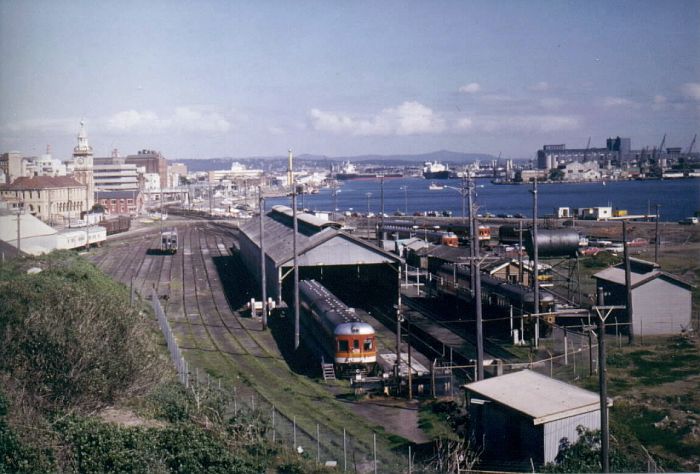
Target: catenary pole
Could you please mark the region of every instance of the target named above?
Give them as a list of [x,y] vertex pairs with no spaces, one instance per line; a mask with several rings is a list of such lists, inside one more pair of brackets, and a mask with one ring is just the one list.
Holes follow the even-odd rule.
[[[534,308],[534,313],[539,320],[540,307],[539,284],[539,272],[538,237],[538,189],[537,185],[538,183],[537,176],[535,176],[533,184],[532,195],[533,193],[533,225],[531,239],[532,237],[533,253],[533,272]],[[535,334],[535,347],[538,347],[539,334]],[[539,324],[536,324],[535,331],[539,331]]]

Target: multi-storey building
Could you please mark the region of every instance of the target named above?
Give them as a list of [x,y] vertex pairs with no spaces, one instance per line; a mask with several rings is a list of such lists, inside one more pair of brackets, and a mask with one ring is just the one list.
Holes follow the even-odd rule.
[[135,155],[128,155],[125,160],[125,164],[134,164],[138,168],[144,168],[144,173],[155,173],[159,175],[159,187],[163,188],[167,187],[167,161],[160,152],[145,149],[140,151]]
[[7,201],[12,208],[21,208],[44,221],[49,223],[64,219],[79,219],[82,213],[88,210],[87,187],[72,177],[64,176],[57,177],[47,176],[37,176],[35,177],[20,177],[14,180],[13,183],[0,186],[0,197],[3,201]]

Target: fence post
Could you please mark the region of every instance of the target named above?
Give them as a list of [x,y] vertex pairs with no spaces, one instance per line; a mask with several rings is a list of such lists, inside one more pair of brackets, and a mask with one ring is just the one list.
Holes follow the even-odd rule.
[[347,457],[346,438],[346,430],[344,427],[343,430],[343,472],[347,471]]
[[317,451],[317,463],[320,463],[320,438],[319,425],[317,422],[316,427],[316,431]]
[[272,440],[273,444],[275,443],[276,439],[275,418],[275,409],[273,404],[272,411]]
[[374,469],[374,473],[377,474],[377,458],[376,439],[376,433],[373,433],[373,453]]

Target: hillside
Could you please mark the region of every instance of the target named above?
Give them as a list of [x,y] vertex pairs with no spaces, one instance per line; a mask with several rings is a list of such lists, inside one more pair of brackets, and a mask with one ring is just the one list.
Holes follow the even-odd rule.
[[294,472],[320,472],[320,468],[280,445],[271,443],[265,436],[269,428],[268,423],[257,411],[231,410],[230,394],[213,386],[191,385],[186,388],[176,382],[164,344],[148,306],[140,302],[131,307],[128,288],[114,282],[81,257],[71,252],[56,252],[48,256],[16,260],[0,265],[0,398],[0,473],[21,472],[217,472],[225,473]]

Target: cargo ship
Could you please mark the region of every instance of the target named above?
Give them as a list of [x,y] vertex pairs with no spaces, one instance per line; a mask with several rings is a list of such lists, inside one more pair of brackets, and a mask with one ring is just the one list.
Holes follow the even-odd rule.
[[423,177],[427,179],[448,179],[450,174],[447,165],[442,164],[436,161],[434,162],[425,162],[423,168]]

